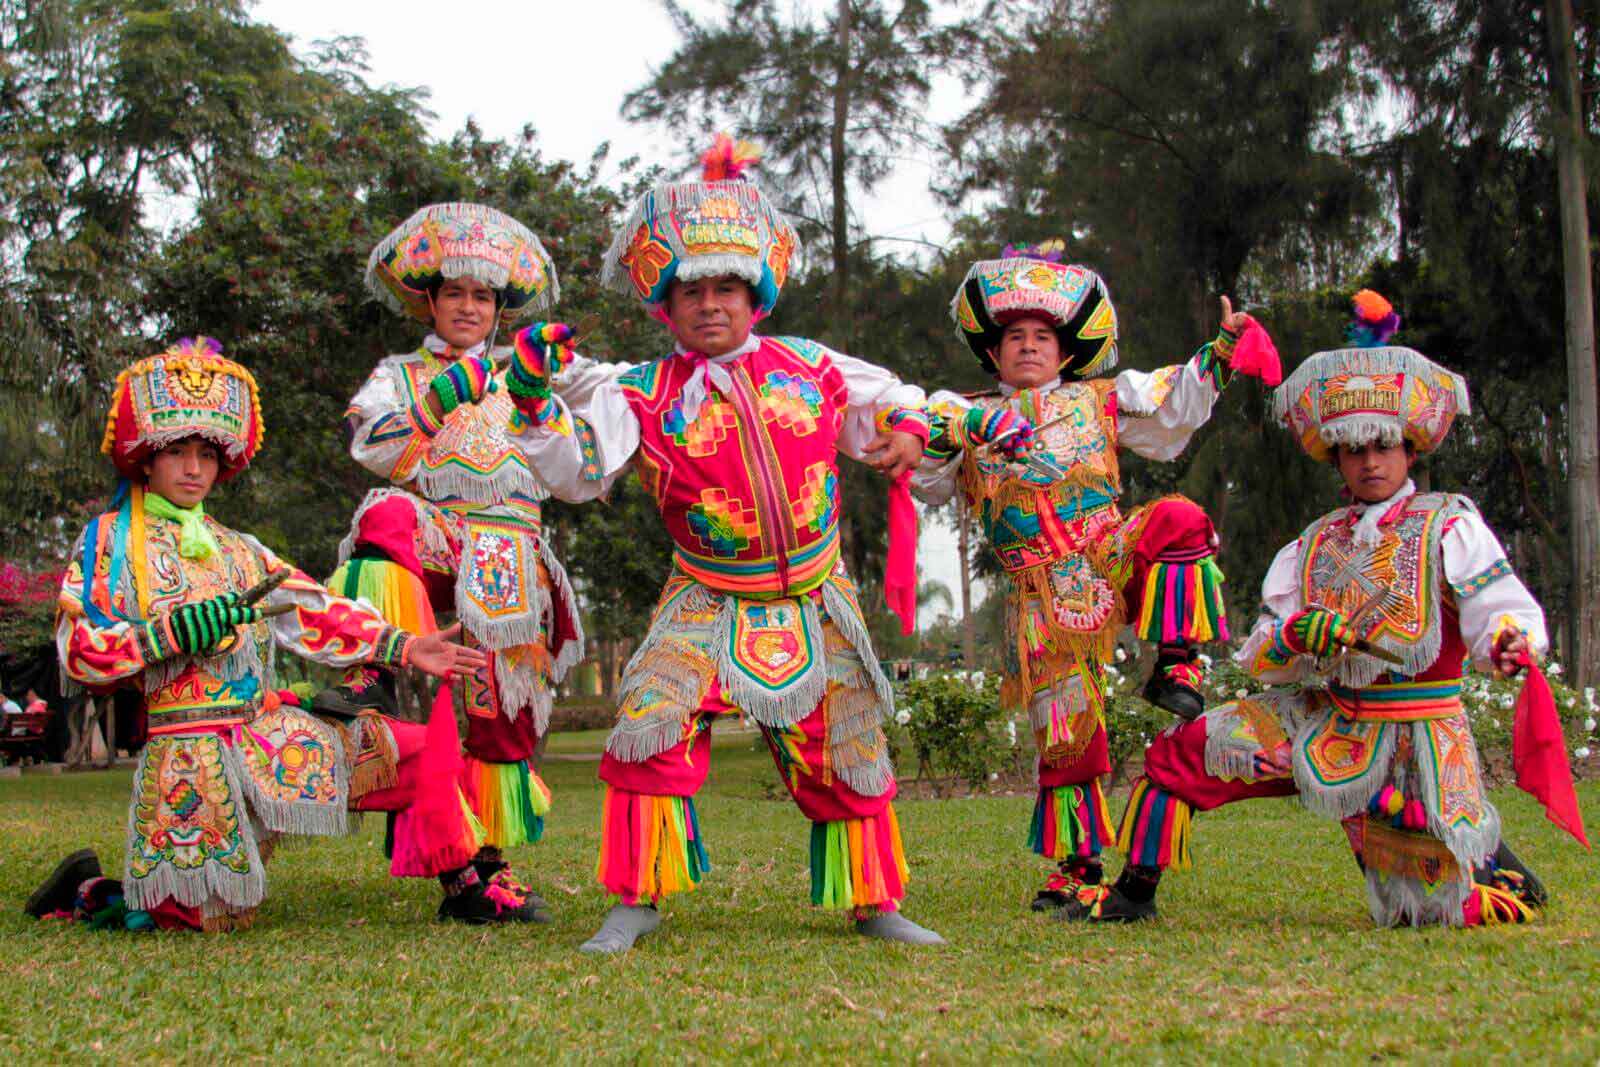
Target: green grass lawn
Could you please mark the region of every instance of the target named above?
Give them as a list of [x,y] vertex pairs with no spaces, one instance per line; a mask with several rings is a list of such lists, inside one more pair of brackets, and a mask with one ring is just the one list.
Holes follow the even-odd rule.
[[[662,930],[625,958],[593,959],[575,952],[608,906],[592,882],[599,800],[593,762],[551,761],[546,771],[557,801],[543,842],[513,857],[552,902],[555,924],[473,929],[433,922],[437,884],[387,879],[377,819],[349,839],[315,839],[280,849],[269,871],[269,896],[254,930],[227,936],[110,934],[23,917],[22,900],[64,850],[90,845],[120,869],[128,771],[0,781],[0,924],[5,946],[0,1051],[28,1060],[291,1056],[308,1051],[363,1061],[461,1056],[655,1061],[672,1058],[880,1061],[1060,1060],[1280,1062],[1286,1058],[1593,1061],[1600,1052],[1600,913],[1594,860],[1552,828],[1524,795],[1498,792],[1510,837],[1554,893],[1545,921],[1530,927],[1469,931],[1374,931],[1342,832],[1282,801],[1260,801],[1197,819],[1194,870],[1167,878],[1160,922],[1124,929],[1065,926],[1026,911],[1044,866],[1021,847],[1031,809],[1028,796],[902,802],[899,809],[913,873],[906,913],[947,936],[948,948],[918,951],[853,937],[841,918],[807,906],[806,825],[778,789],[769,758],[741,737],[724,737],[699,807],[714,869],[699,890],[669,902]],[[1600,824],[1600,788],[1584,786],[1584,800]]]

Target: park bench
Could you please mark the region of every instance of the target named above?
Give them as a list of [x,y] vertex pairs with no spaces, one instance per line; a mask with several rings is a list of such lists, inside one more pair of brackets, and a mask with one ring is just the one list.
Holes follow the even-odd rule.
[[48,710],[0,716],[0,758],[9,763],[28,757],[43,761],[46,757],[46,734],[52,711]]

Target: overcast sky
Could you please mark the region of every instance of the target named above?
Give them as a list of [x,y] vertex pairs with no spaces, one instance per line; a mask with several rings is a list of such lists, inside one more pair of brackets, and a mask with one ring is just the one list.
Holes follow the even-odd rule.
[[[351,35],[366,40],[372,84],[428,88],[435,135],[446,138],[472,116],[488,136],[509,140],[529,123],[537,129],[545,156],[585,162],[602,142],[612,143],[612,161],[638,154],[645,163],[681,161],[685,153],[654,128],[626,123],[618,113],[625,94],[645,83],[678,47],[675,32],[657,0],[534,0],[528,3],[426,3],[409,0],[257,0],[252,14],[291,36],[302,51],[318,40]],[[875,235],[942,242],[951,226],[929,192],[934,163],[923,153],[897,161],[896,171],[859,209],[867,231]],[[925,576],[945,583],[960,606],[954,531],[924,520],[919,563]],[[937,121],[957,115],[964,104],[959,85],[951,81],[938,83],[929,116]],[[687,0],[690,10],[716,13],[723,7],[714,0]]]
[[[531,3],[464,3],[456,6],[407,0],[257,0],[253,15],[289,34],[303,50],[317,39],[354,35],[367,41],[372,83],[428,88],[436,135],[447,138],[471,116],[490,136],[511,139],[527,124],[535,126],[545,155],[584,162],[602,142],[610,141],[614,161],[637,153],[645,163],[679,163],[686,153],[655,128],[626,123],[618,113],[626,93],[643,85],[678,47],[675,32],[657,0],[537,0]],[[914,152],[897,161],[896,173],[860,205],[867,231],[875,235],[941,242],[949,235],[950,225],[928,191],[934,165],[924,153]],[[936,120],[955,116],[963,105],[962,89],[952,80],[937,83],[929,114]],[[715,14],[723,9],[717,0],[686,0],[692,11]]]

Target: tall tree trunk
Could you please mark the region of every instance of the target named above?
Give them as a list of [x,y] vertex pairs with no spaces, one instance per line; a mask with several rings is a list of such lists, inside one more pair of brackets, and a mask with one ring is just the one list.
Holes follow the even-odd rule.
[[848,290],[848,225],[846,175],[846,139],[850,108],[852,24],[851,0],[838,0],[837,11],[835,71],[832,124],[830,134],[830,180],[832,200],[831,227],[833,272],[830,288],[833,319],[844,332],[842,343],[848,352],[852,343],[850,317],[845,313]]
[[1545,0],[1555,124],[1555,142],[1563,249],[1568,392],[1569,486],[1573,604],[1577,610],[1570,660],[1574,685],[1583,686],[1600,683],[1600,611],[1593,610],[1600,601],[1600,404],[1597,400],[1595,335],[1584,156],[1586,133],[1583,123],[1576,60],[1571,0]]
[[[1563,565],[1556,564],[1558,553],[1565,553],[1565,543],[1551,528],[1539,539],[1543,549],[1543,591],[1547,597],[1553,597],[1554,592],[1571,584]],[[1551,635],[1559,650],[1559,662],[1565,663],[1571,660],[1576,621],[1575,607],[1569,596],[1563,596],[1566,609],[1557,616],[1547,615],[1559,627],[1559,637]],[[1560,470],[1560,427],[1556,419],[1546,415],[1544,421],[1544,432],[1541,447],[1541,457],[1547,471],[1554,472]],[[1549,495],[1545,505],[1549,514],[1559,514],[1561,490],[1558,479],[1551,476],[1548,487]]]
[[968,509],[964,497],[958,497],[957,507],[958,549],[960,572],[960,588],[962,617],[963,665],[970,669],[976,662],[975,620],[972,612],[971,593],[971,553]]

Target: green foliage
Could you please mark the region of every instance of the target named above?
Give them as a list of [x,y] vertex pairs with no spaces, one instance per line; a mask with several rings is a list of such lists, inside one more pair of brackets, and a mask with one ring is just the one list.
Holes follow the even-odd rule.
[[998,698],[999,678],[977,671],[936,674],[906,683],[897,704],[896,724],[905,729],[911,751],[916,756],[918,776],[953,777],[976,789],[984,789],[992,777],[1012,768],[1018,759],[1019,738],[1016,724],[1000,710]]

